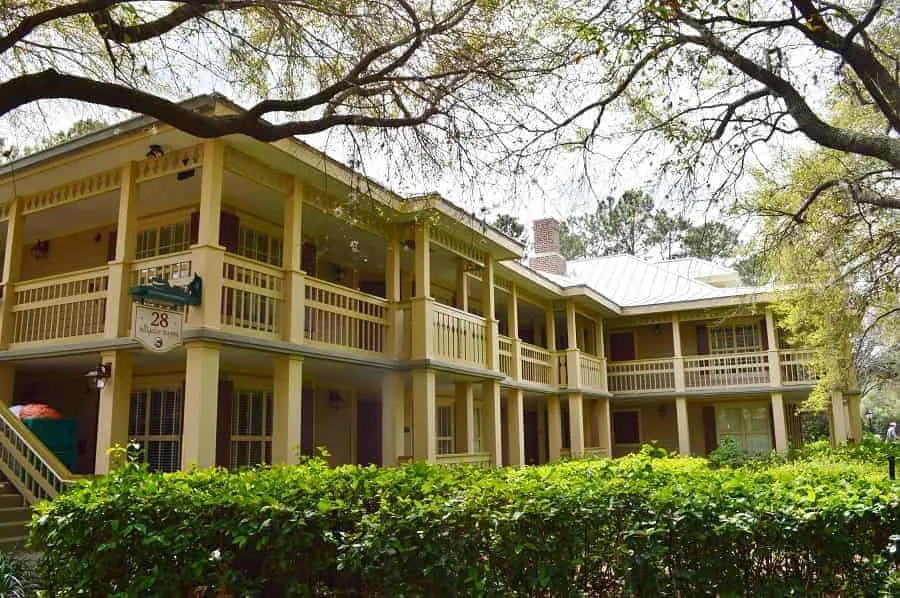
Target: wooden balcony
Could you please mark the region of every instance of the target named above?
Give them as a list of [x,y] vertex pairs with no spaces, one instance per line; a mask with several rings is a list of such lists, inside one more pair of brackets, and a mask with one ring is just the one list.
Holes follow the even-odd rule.
[[675,391],[674,358],[657,359],[611,362],[607,363],[607,375],[610,392],[627,394],[651,391]]
[[[778,380],[772,375],[769,351],[715,355],[687,356],[681,358],[681,373],[676,366],[679,358],[666,358],[613,362],[607,363],[607,373],[610,393],[625,395],[652,392],[676,392],[682,389],[686,391],[705,389],[736,389],[778,385]],[[816,377],[812,365],[812,351],[805,349],[785,349],[778,352],[781,385],[809,385],[815,383]],[[679,372],[683,377],[683,383],[679,385]]]
[[435,357],[444,360],[483,368],[487,366],[487,325],[485,319],[476,315],[433,301],[431,312],[431,323],[432,347]]
[[326,346],[358,353],[382,355],[387,351],[388,303],[385,299],[311,277],[305,277],[305,308],[304,331],[305,341],[311,344]]
[[61,276],[50,276],[14,284],[6,300],[12,300],[11,312],[12,324],[9,341],[11,346],[38,344],[53,340],[80,340],[102,338],[104,330],[109,278],[107,266],[79,271]]

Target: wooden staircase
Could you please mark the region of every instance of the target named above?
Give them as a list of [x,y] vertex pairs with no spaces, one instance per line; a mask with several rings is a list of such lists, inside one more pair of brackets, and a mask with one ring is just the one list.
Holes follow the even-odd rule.
[[32,515],[31,507],[26,506],[22,495],[18,493],[14,486],[0,475],[0,551],[18,550],[24,547],[28,532],[26,525],[31,519]]

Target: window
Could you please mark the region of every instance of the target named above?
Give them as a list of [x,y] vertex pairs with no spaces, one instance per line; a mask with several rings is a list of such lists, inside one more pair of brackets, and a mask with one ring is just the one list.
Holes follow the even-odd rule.
[[181,388],[143,389],[134,391],[130,397],[129,424],[129,438],[139,444],[139,457],[148,464],[152,470],[170,472],[180,469],[181,454],[182,412],[183,407]]
[[754,323],[709,328],[711,354],[717,354],[761,351],[761,340],[759,326]]
[[238,390],[234,394],[232,400],[231,449],[231,468],[271,463],[273,397],[271,392],[251,390]]
[[436,406],[436,439],[437,443],[436,450],[437,454],[451,454],[455,452],[454,426],[454,410],[453,405],[447,404]]
[[480,403],[475,403],[473,407],[473,425],[474,451],[478,453],[483,451],[482,436],[482,407]]
[[282,263],[282,242],[281,238],[247,226],[242,221],[238,230],[238,254],[249,259],[280,267]]
[[178,221],[153,227],[146,228],[138,232],[136,254],[137,259],[151,258],[187,250],[190,245],[190,217],[187,216]]
[[727,439],[733,439],[739,448],[751,454],[759,454],[769,452],[772,447],[770,435],[771,425],[769,419],[769,410],[766,406],[749,408],[729,407],[716,407],[716,427],[719,443]]

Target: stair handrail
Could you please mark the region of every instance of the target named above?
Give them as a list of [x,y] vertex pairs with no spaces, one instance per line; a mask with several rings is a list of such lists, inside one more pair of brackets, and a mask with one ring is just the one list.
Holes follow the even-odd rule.
[[23,424],[17,416],[4,405],[0,405],[0,470],[23,497],[27,504],[31,505],[43,499],[52,499],[72,484],[85,477],[71,472],[53,452],[49,450],[37,436]]

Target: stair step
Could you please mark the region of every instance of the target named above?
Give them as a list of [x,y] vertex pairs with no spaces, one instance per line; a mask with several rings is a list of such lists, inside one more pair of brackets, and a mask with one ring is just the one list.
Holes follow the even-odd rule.
[[0,508],[0,523],[5,523],[26,522],[31,520],[31,510],[29,507],[21,506],[16,507]]
[[0,495],[18,494],[18,493],[15,487],[7,481],[0,481]]
[[8,522],[0,523],[0,539],[6,539],[23,537],[27,536],[28,532],[25,521],[16,521],[14,522]]
[[25,505],[21,496],[17,494],[0,494],[0,508],[8,508],[21,507]]
[[0,552],[21,552],[25,547],[27,536],[19,536],[17,537],[0,537]]

